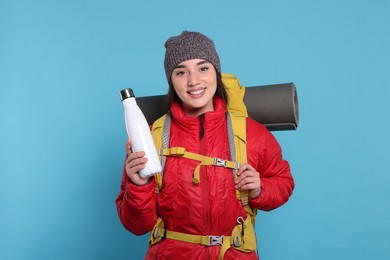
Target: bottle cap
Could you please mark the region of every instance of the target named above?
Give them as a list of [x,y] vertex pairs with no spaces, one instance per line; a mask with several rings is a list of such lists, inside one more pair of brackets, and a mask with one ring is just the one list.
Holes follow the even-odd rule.
[[127,98],[134,97],[135,97],[133,90],[131,88],[127,88],[125,89],[124,89],[120,91],[120,95],[121,101],[122,101]]

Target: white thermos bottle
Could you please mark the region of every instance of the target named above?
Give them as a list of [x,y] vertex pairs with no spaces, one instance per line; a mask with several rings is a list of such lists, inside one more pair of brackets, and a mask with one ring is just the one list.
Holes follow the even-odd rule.
[[149,127],[145,117],[138,105],[137,105],[133,90],[131,88],[127,88],[120,91],[120,95],[122,103],[124,107],[125,124],[128,136],[131,139],[133,152],[143,151],[145,152],[145,156],[148,160],[144,169],[139,172],[140,176],[144,178],[151,176],[157,173],[161,172],[162,169],[160,161],[157,154]]

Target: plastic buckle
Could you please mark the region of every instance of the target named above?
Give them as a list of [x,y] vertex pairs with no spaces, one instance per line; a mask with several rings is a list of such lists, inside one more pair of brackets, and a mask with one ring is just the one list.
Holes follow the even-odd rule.
[[226,168],[226,160],[225,160],[218,158],[214,158],[214,165],[218,166],[222,166]]
[[211,246],[222,245],[223,239],[224,236],[208,236],[209,238],[209,246]]

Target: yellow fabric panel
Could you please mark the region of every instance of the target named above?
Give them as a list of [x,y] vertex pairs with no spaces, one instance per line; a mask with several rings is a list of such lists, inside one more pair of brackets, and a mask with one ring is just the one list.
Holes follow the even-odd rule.
[[246,118],[248,116],[246,107],[243,100],[244,99],[245,91],[245,87],[241,86],[238,79],[235,75],[232,74],[222,73],[222,80],[224,84],[227,91],[228,99],[227,110],[230,111],[234,111],[242,113]]

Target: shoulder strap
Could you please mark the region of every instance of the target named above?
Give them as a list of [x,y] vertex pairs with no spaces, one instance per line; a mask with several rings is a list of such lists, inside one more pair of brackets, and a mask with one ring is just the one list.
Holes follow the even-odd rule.
[[161,155],[163,154],[161,153],[162,149],[164,149],[168,148],[170,136],[170,127],[171,117],[169,111],[168,113],[164,115],[158,119],[153,123],[152,130],[152,135],[155,146],[161,162],[162,168],[162,172],[155,175],[156,187],[156,193],[157,193],[161,190],[162,186],[162,179],[166,158],[166,157]]
[[[227,120],[228,126],[229,144],[231,160],[241,162],[239,163],[243,164],[247,162],[246,137],[246,116],[239,112],[234,111],[230,111]],[[236,190],[236,196],[239,201],[240,199],[245,210],[250,216],[252,219],[252,223],[255,224],[255,217],[257,213],[257,209],[249,207],[248,191],[240,191]],[[235,179],[236,177],[236,170],[233,170]]]
[[[231,160],[239,161],[242,165],[247,162],[246,145],[246,117],[248,116],[245,104],[243,100],[245,93],[245,87],[241,86],[241,85],[238,79],[235,75],[223,73],[222,78],[226,91],[228,98],[227,108],[228,112],[227,120],[228,126],[229,145],[230,151]],[[237,189],[236,194],[237,198],[242,201],[242,203],[244,206],[248,204],[248,192],[239,192]],[[234,176],[236,179],[236,173],[234,170]]]
[[[231,160],[239,162],[241,165],[247,162],[246,145],[246,117],[240,113],[233,111],[229,111],[227,118],[228,130],[228,134],[230,154]],[[248,192],[241,192],[237,190],[236,193],[237,198],[242,201],[242,203],[244,206],[248,204]],[[236,178],[236,170],[233,170],[234,178]]]
[[[228,126],[228,130],[232,129],[230,134],[229,135],[229,146],[232,160],[235,160],[241,163],[247,163],[246,144],[246,118],[248,115],[246,107],[244,102],[245,88],[240,83],[238,79],[235,75],[223,73],[222,78],[228,96],[228,100],[227,109],[229,112],[230,116],[227,117],[231,119],[231,126]],[[241,200],[242,204],[246,211],[252,218],[252,223],[254,223],[257,210],[250,207],[249,204],[248,192],[239,192],[237,189],[236,195],[239,200]],[[234,141],[234,146],[232,141],[230,141],[233,137]]]

